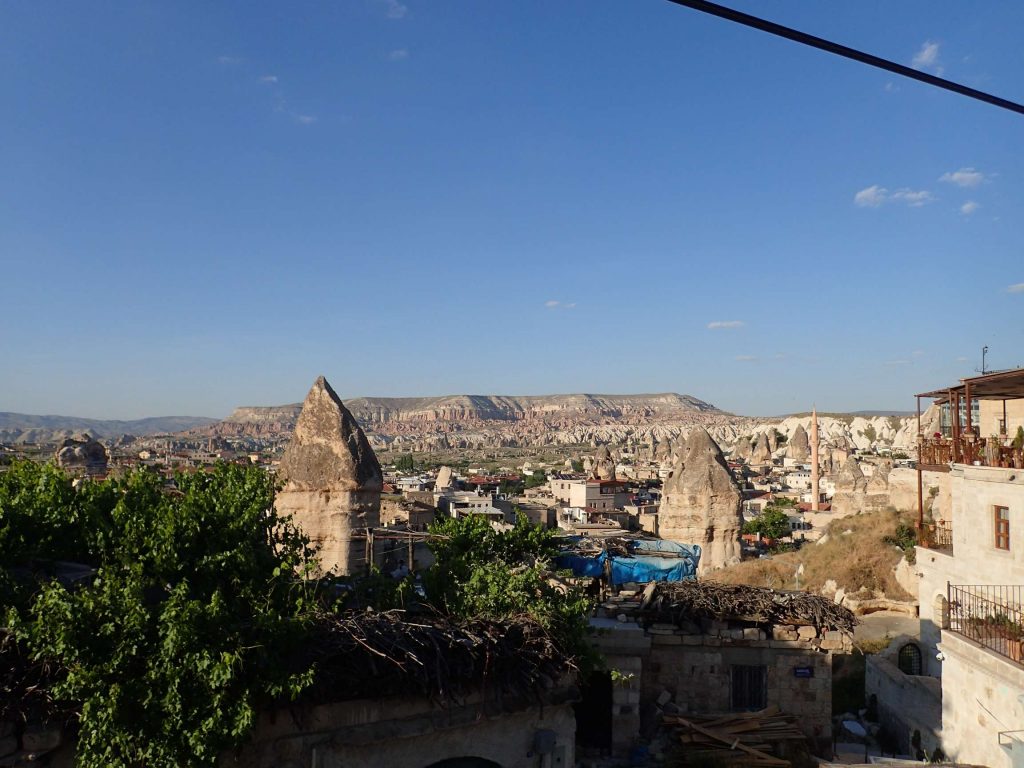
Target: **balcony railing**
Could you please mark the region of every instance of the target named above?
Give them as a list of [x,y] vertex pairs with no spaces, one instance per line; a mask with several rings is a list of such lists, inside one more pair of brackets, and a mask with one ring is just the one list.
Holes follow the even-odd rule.
[[1024,585],[948,585],[949,629],[1017,663],[1021,663],[1024,656],[1024,601]]
[[951,522],[941,520],[925,524],[919,535],[919,542],[921,546],[936,550],[944,551],[950,554],[953,554],[953,531]]
[[1024,469],[1024,451],[1009,444],[1003,439],[996,437],[980,438],[982,437],[961,436],[957,438],[919,438],[919,463],[925,465],[943,465],[951,463],[977,464],[983,466]]

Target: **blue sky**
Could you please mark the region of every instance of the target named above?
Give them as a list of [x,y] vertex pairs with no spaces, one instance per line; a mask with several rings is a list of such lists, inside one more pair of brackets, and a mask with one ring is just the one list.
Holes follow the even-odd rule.
[[[162,414],[225,415],[234,405],[294,402],[322,372],[342,395],[685,391],[740,414],[771,414],[807,409],[910,408],[913,394],[971,373],[987,343],[992,367],[1024,365],[1024,117],[656,0],[439,1],[339,0],[333,2],[5,3],[0,7],[0,297],[0,410],[125,418]],[[740,1],[733,6],[1014,99],[1024,101],[1024,3]]]

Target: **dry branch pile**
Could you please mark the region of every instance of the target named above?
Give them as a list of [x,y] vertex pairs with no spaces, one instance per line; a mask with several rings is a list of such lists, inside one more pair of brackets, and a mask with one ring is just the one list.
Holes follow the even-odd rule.
[[538,699],[575,667],[571,658],[561,650],[548,632],[531,618],[521,617],[499,622],[480,619],[458,622],[434,615],[419,615],[398,610],[383,612],[369,611],[320,617],[301,664],[315,663],[316,677],[307,699],[320,703],[386,695],[416,693],[448,701],[474,690]]
[[857,621],[851,611],[822,596],[804,592],[777,591],[769,588],[744,585],[731,585],[705,581],[699,582],[685,581],[659,583],[644,613],[655,621],[677,624],[685,620],[714,619],[735,619],[768,624],[796,624],[811,625],[820,630],[838,630],[851,634]]
[[663,722],[674,729],[676,739],[682,748],[681,762],[704,764],[711,762],[721,765],[738,766],[762,766],[766,768],[784,768],[792,764],[792,757],[807,756],[806,735],[800,730],[795,717],[783,714],[774,706],[759,712],[714,715],[664,716]]
[[34,660],[9,631],[0,628],[0,721],[27,722],[31,721],[40,722],[56,717],[66,719],[72,716],[75,708],[68,703],[55,700],[51,693],[51,687],[63,677],[65,670],[58,664],[45,660]]

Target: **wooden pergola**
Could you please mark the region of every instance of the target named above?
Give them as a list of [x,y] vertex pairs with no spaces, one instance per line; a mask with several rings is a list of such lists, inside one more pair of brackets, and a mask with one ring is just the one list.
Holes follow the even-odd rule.
[[[971,401],[986,400],[1002,401],[1004,430],[1006,423],[1006,401],[1024,399],[1024,367],[961,379],[957,385],[917,394],[918,450],[917,472],[918,476],[918,529],[924,528],[922,470],[948,472],[952,463],[977,463],[994,466],[1023,468],[1024,464],[1020,449],[1005,445],[1007,434],[988,439],[980,437],[978,425],[972,424]],[[950,406],[950,438],[923,435],[921,420],[921,398],[931,398],[935,404]],[[961,406],[966,414],[961,424]]]

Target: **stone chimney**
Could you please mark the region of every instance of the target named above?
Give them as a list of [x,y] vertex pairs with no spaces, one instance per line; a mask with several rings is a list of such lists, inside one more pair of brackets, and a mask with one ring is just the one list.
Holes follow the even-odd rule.
[[378,460],[361,428],[322,375],[316,381],[305,399],[291,440],[283,456],[278,474],[284,486],[276,496],[275,507],[280,514],[291,515],[318,548],[322,571],[341,575],[356,573],[366,567],[364,529],[380,526],[380,501],[383,478]]

